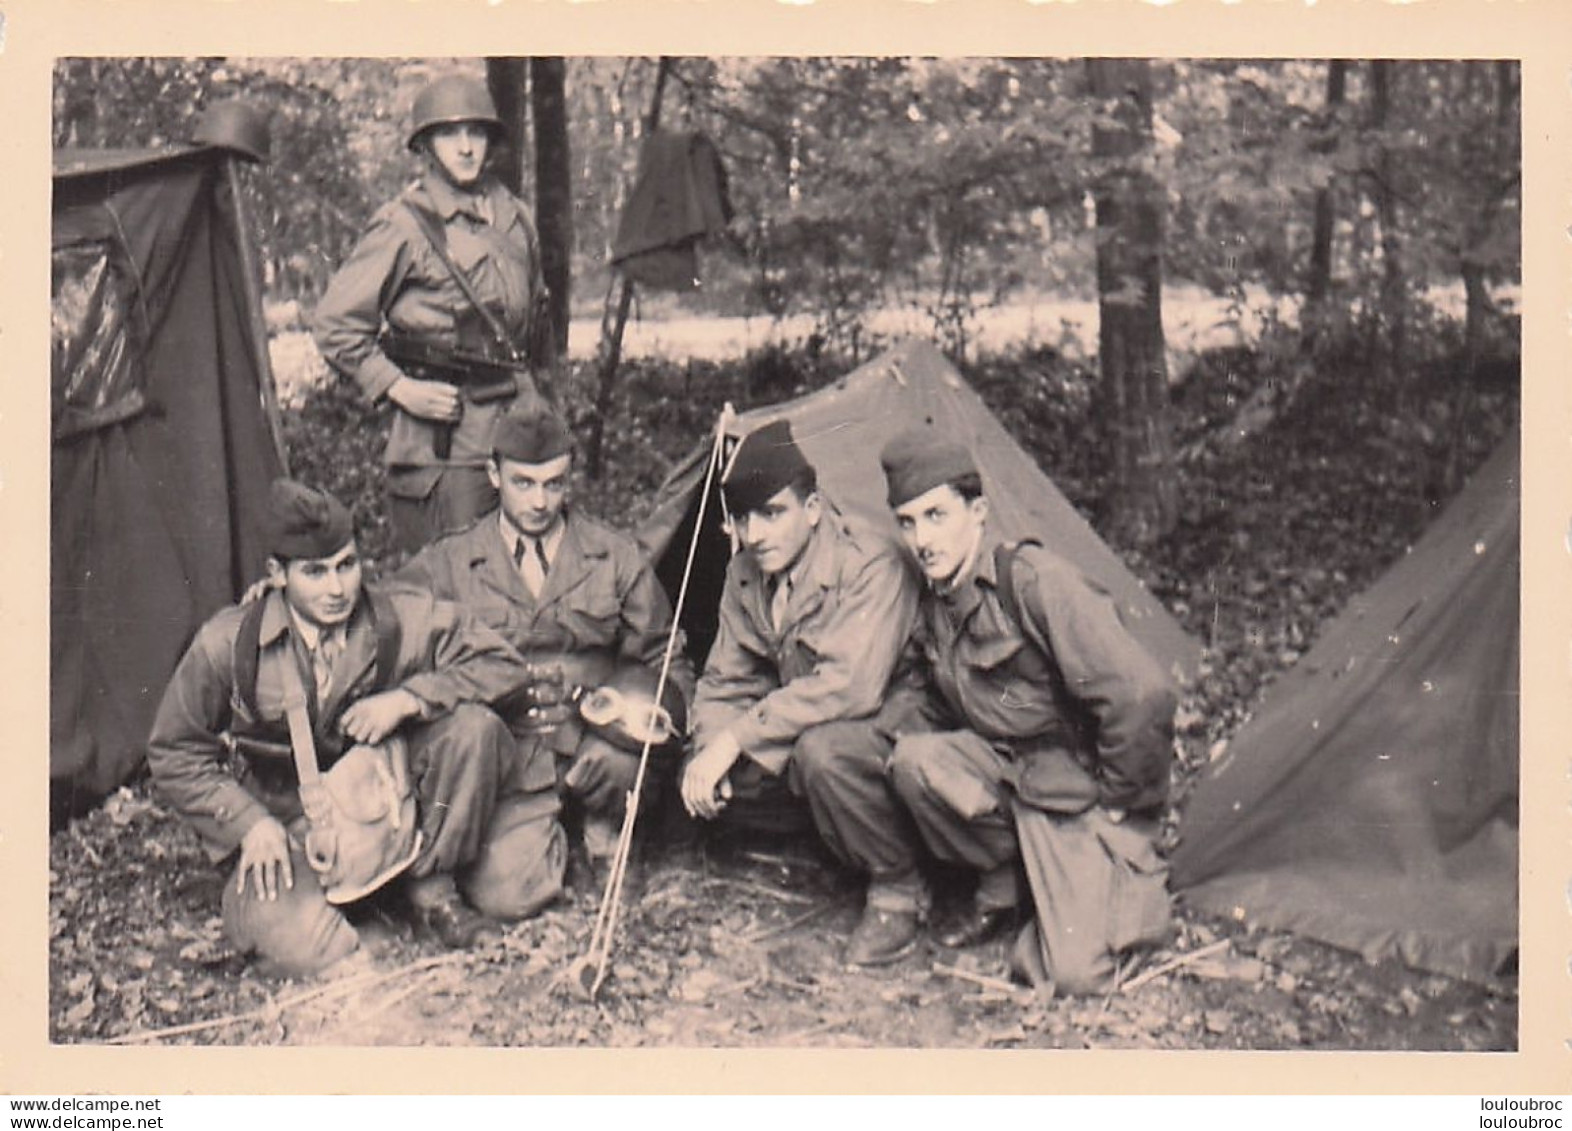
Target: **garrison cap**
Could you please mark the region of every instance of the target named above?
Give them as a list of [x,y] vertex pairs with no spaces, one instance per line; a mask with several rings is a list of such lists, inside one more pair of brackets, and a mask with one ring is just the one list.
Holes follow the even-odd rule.
[[493,454],[497,461],[508,460],[529,464],[541,464],[573,452],[573,437],[563,418],[542,401],[515,408],[497,420],[492,444]]
[[315,560],[332,556],[354,540],[353,520],[347,508],[329,494],[292,479],[280,478],[271,484],[265,525],[266,548],[271,555],[283,560]]
[[965,446],[942,438],[932,430],[913,425],[888,442],[881,453],[880,459],[887,483],[889,506],[896,508],[938,486],[949,484],[966,476],[979,474],[970,450]]
[[811,491],[816,485],[816,472],[795,442],[789,421],[781,419],[762,426],[743,438],[732,460],[722,486],[728,508],[735,513],[755,512],[782,490],[795,483],[804,483]]

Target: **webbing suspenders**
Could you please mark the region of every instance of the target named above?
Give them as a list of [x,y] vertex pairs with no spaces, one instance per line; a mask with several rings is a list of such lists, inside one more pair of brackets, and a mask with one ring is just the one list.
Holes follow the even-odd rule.
[[[261,622],[267,602],[264,597],[252,603],[245,613],[234,647],[234,683],[242,701],[253,718],[261,718],[257,698],[257,684]],[[373,676],[373,691],[383,690],[392,679],[401,645],[401,627],[387,595],[369,586],[363,592],[376,640],[376,651]],[[316,717],[318,705],[315,701],[315,687],[306,688],[300,679],[297,664],[286,664],[286,701],[290,694],[290,672],[294,672],[292,681],[301,685],[301,697],[310,717]]]
[[401,201],[414,219],[433,250],[448,270],[464,296],[479,315],[507,357],[514,360],[521,360],[505,328],[492,311],[484,304],[464,273],[453,259],[448,249],[446,237],[436,216],[414,200],[404,197]]

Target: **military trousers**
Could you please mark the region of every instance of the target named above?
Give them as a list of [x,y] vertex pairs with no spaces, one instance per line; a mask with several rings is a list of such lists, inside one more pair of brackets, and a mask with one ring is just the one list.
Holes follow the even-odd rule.
[[887,771],[894,743],[870,720],[837,720],[807,729],[794,743],[784,773],[774,776],[744,754],[729,775],[734,795],[726,810],[736,822],[776,828],[789,807],[805,805],[814,828],[835,857],[870,877],[869,902],[889,910],[926,910],[927,892],[919,872],[919,833],[894,793]]
[[1115,820],[1099,806],[1077,813],[1053,813],[1020,800],[1011,785],[1014,766],[985,739],[970,731],[902,735],[890,762],[896,791],[914,819],[928,848],[940,859],[981,872],[977,901],[983,907],[1012,907],[1029,895],[1036,916],[1017,937],[1013,966],[1031,982],[1071,993],[1103,992],[1117,975],[1122,952],[1161,941],[1169,930],[1170,914],[1165,884],[1166,868],[1155,849],[1155,822],[1148,819]]
[[[516,806],[498,807],[502,771],[514,749],[511,735],[498,716],[479,704],[462,704],[446,716],[407,728],[406,734],[422,835],[422,850],[401,879],[409,888],[440,891],[462,884],[479,910],[504,917],[541,905],[531,893],[539,884],[541,837],[519,838]],[[320,970],[354,950],[359,943],[355,928],[327,898],[301,847],[308,827],[295,789],[266,792],[249,785],[289,833],[294,884],[267,901],[249,883],[244,893],[237,891],[238,867],[225,888],[222,911],[227,935],[242,953],[256,953],[284,973],[303,974]]]

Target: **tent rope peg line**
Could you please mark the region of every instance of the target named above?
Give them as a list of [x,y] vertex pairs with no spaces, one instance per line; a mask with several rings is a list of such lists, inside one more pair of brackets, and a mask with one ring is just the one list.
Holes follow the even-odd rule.
[[[626,796],[624,816],[607,881],[586,953],[569,965],[568,986],[591,1000],[595,999],[609,971],[616,930],[619,923],[624,886],[634,830],[655,730],[649,726],[643,742],[633,786]],[[722,456],[727,425],[736,417],[729,402],[718,419],[697,515],[673,611],[671,630],[668,635],[652,703],[659,705],[667,685],[709,497]],[[656,715],[652,704],[651,723]]]

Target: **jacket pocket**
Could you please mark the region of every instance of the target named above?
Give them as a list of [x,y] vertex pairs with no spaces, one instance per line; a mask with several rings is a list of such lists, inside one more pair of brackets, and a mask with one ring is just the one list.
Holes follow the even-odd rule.
[[994,637],[985,639],[974,639],[969,641],[965,657],[967,666],[982,672],[996,673],[1016,657],[1025,645],[1020,637]]
[[1064,747],[1058,746],[1046,746],[1016,753],[1014,760],[1016,791],[1021,800],[1038,809],[1061,815],[1073,815],[1085,812],[1097,803],[1099,792],[1096,782]]
[[619,632],[621,608],[611,584],[600,584],[593,581],[566,594],[563,601],[565,626],[570,628],[576,647],[604,648],[612,646],[616,642]]

